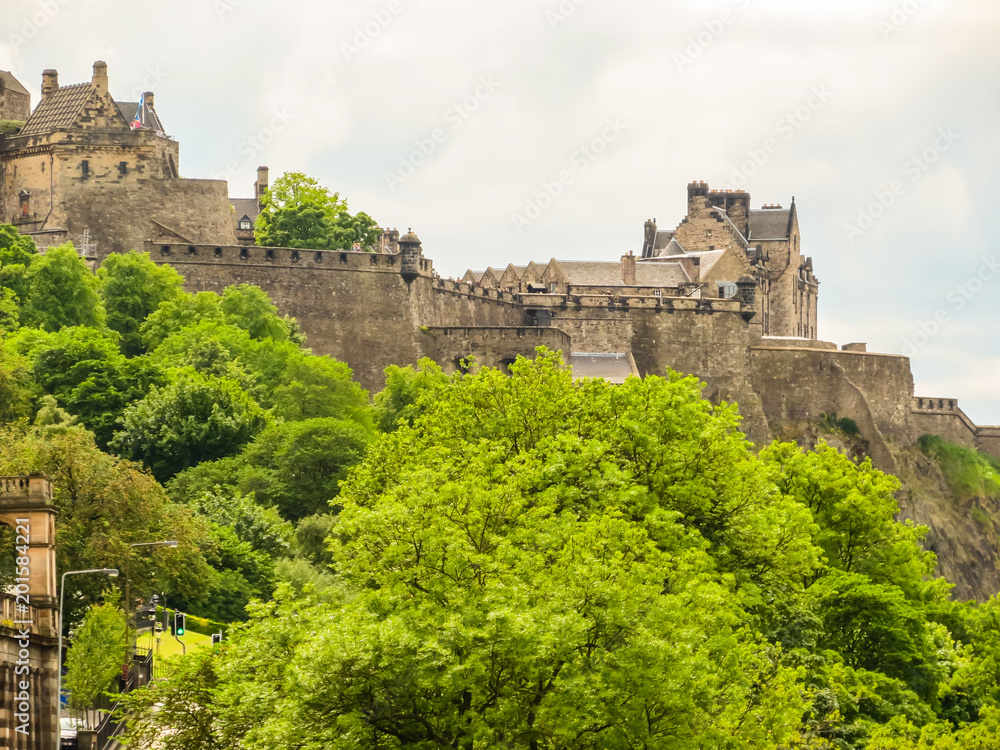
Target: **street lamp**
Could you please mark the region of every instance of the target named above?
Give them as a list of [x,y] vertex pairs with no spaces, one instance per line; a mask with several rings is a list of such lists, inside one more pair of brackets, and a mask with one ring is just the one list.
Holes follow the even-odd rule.
[[58,635],[58,659],[57,663],[58,677],[58,688],[57,697],[58,705],[57,712],[61,710],[61,702],[62,690],[61,686],[62,670],[63,621],[65,582],[66,576],[75,574],[96,573],[105,574],[116,578],[120,572],[116,569],[109,569],[95,569],[76,571],[66,571],[62,576],[60,592]]
[[129,621],[131,608],[129,586],[129,568],[130,552],[133,547],[145,547],[154,546],[177,547],[178,541],[157,541],[159,542],[135,543],[127,545],[124,563],[125,572],[124,591],[125,600],[124,604],[125,614],[125,655],[123,667],[123,677],[127,682],[130,668],[129,639]]

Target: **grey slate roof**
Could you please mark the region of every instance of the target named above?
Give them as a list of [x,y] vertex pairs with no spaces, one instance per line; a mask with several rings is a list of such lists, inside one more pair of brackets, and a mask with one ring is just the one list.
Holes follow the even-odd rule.
[[253,222],[259,214],[258,200],[251,198],[246,199],[242,198],[229,199],[234,209],[235,209],[237,222],[245,216]]
[[30,96],[30,92],[9,72],[0,70],[0,80],[2,80],[6,89],[21,94]]
[[622,266],[620,262],[576,261],[564,261],[558,260],[557,264],[565,276],[568,283],[574,285],[604,286],[609,285],[622,285]]
[[636,286],[662,287],[676,287],[692,282],[683,265],[677,262],[661,262],[657,263],[636,263]]
[[[143,118],[144,128],[162,132],[163,128],[155,111],[144,102],[143,111]],[[138,102],[126,102],[116,101],[115,103],[123,117],[130,127],[138,111]]]
[[791,209],[756,209],[749,212],[749,222],[750,240],[786,239],[789,235],[789,228]]
[[21,130],[19,135],[27,135],[45,133],[62,128],[68,128],[75,122],[83,107],[90,100],[93,89],[90,82],[61,87],[42,100]]
[[628,376],[637,373],[633,372],[631,364],[627,355],[623,353],[597,354],[587,353],[572,353],[569,358],[569,362],[574,378],[603,378],[609,382],[619,384],[624,383]]
[[676,233],[676,230],[657,230],[654,241],[654,250],[662,249],[668,245],[673,239]]

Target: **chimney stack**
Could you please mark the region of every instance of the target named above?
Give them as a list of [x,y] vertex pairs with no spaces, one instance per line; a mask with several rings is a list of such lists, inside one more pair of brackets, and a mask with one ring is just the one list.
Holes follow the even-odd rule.
[[154,102],[154,92],[149,91],[142,94],[142,95],[145,106],[151,111],[155,111]]
[[622,265],[622,281],[625,286],[636,286],[636,259],[632,252],[628,254],[621,257]]
[[97,91],[106,93],[109,89],[109,85],[107,67],[107,63],[103,61],[98,61],[94,63],[92,85]]
[[42,74],[41,99],[45,99],[59,88],[58,79],[58,72],[53,69],[45,69]]
[[255,186],[255,192],[258,203],[258,209],[262,211],[264,207],[263,204],[263,198],[269,187],[269,168],[266,166],[259,166],[257,170],[257,180]]

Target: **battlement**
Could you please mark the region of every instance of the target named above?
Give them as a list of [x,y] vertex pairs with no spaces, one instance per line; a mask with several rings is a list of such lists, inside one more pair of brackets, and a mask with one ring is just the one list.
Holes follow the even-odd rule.
[[[233,245],[219,246],[210,245],[170,244],[147,242],[145,248],[156,262],[165,262],[171,265],[224,265],[265,266],[322,270],[366,271],[400,273],[401,259],[399,254],[357,252],[342,250],[320,250]],[[420,276],[432,276],[433,264],[429,259],[421,257],[419,261]]]

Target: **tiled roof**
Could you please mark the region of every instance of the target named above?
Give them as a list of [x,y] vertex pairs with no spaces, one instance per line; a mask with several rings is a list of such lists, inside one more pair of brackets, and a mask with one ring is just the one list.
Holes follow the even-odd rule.
[[661,249],[667,246],[673,239],[676,233],[676,230],[660,230],[656,232],[654,243],[654,250]]
[[30,92],[8,71],[0,71],[0,80],[2,80],[6,89],[21,94],[30,96]]
[[27,135],[45,133],[58,129],[73,126],[84,105],[90,100],[93,90],[90,82],[61,87],[42,100],[21,130],[19,135]]
[[257,200],[252,198],[244,199],[237,198],[235,199],[230,199],[230,204],[235,208],[237,222],[245,216],[254,222],[259,214],[259,205]]
[[636,286],[663,287],[677,287],[683,284],[690,283],[691,279],[681,263],[675,262],[661,263],[636,263]]
[[[163,128],[155,111],[144,102],[143,115],[141,121],[146,129],[162,132]],[[138,109],[138,102],[124,102],[116,101],[115,103],[124,119],[130,126],[136,116]]]
[[786,239],[789,235],[789,229],[791,209],[759,209],[749,211],[749,222],[750,240]]
[[622,267],[621,262],[575,261],[557,261],[559,267],[565,276],[568,283],[574,285],[595,285],[599,286],[612,285],[622,285]]

